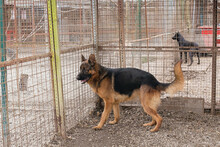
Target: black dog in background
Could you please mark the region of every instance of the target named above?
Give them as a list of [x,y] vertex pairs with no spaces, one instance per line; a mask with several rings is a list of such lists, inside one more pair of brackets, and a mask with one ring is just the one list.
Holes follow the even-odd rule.
[[[178,32],[172,37],[173,40],[177,40],[178,43],[180,48],[178,48],[181,50],[200,50],[197,48],[181,48],[182,47],[198,47],[198,44],[194,42],[192,42],[185,40],[183,36]],[[195,52],[189,52],[189,55],[191,63],[188,65],[191,66],[193,62],[193,57],[195,53]],[[196,54],[197,54],[198,60],[198,64],[200,64],[200,55],[198,51]],[[187,63],[187,52],[184,52],[185,56],[185,62],[183,63]],[[182,61],[182,52],[180,52],[180,57]]]

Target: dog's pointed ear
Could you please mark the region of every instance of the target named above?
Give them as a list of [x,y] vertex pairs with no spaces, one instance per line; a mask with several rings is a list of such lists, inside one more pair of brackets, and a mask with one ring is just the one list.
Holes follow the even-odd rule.
[[81,61],[84,62],[86,60],[84,56],[82,54],[81,56]]
[[96,62],[95,55],[94,54],[90,54],[89,59],[88,61],[91,66],[94,66]]

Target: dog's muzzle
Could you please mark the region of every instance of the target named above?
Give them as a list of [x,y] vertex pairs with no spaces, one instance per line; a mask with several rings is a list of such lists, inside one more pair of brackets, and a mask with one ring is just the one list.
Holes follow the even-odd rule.
[[81,81],[81,84],[85,84],[91,77],[91,75],[79,75],[81,74],[77,75],[76,79]]

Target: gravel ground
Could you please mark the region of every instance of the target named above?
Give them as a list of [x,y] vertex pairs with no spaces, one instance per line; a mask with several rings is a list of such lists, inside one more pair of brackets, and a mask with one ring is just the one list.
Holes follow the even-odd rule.
[[[113,125],[107,124],[100,130],[94,130],[91,128],[99,123],[100,116],[95,115],[91,115],[76,126],[68,131],[69,139],[62,141],[57,138],[50,142],[52,144],[64,147],[123,147],[138,146],[142,147],[151,146],[170,146],[182,146],[199,147],[201,146],[220,147],[220,115],[218,114],[214,116],[207,114],[201,115],[192,113],[178,112],[174,112],[163,110],[159,110],[159,114],[163,117],[163,123],[159,131],[155,133],[152,133],[149,131],[151,127],[144,127],[141,125],[151,120],[150,116],[146,115],[141,107],[121,107],[121,118],[118,124]],[[113,119],[113,114],[111,114],[109,119]]]

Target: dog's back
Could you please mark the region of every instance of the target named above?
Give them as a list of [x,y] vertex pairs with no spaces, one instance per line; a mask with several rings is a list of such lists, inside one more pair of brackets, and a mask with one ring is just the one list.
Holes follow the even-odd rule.
[[180,47],[196,47],[199,45],[197,43],[186,40],[185,39],[178,31],[172,38],[173,40],[177,40],[177,42],[178,42]]

